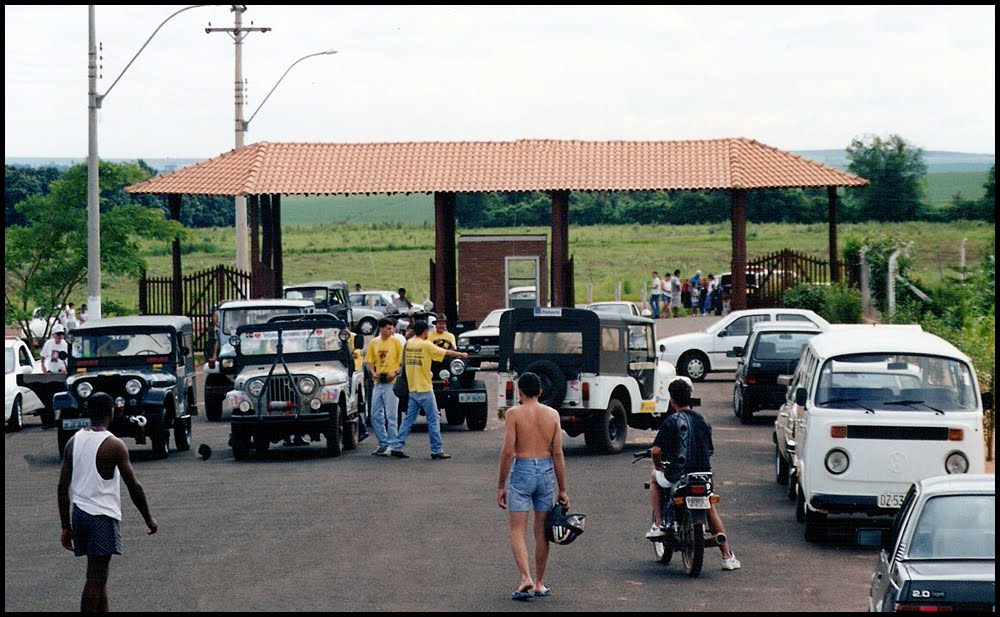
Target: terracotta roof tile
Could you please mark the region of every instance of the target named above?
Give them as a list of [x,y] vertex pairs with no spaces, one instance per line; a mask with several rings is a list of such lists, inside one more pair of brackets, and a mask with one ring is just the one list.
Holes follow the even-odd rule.
[[256,143],[126,188],[129,193],[166,194],[240,195],[265,194],[303,195],[447,192],[693,190],[865,186],[868,180],[746,138],[694,141],[611,141],[603,142],[544,140],[481,142],[323,143]]

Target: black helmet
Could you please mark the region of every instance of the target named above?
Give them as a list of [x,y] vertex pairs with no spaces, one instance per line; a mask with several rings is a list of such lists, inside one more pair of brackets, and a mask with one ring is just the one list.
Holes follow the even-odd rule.
[[550,511],[546,518],[545,533],[547,541],[563,545],[569,544],[584,532],[585,515],[577,513],[569,514],[565,506],[561,503],[556,503]]

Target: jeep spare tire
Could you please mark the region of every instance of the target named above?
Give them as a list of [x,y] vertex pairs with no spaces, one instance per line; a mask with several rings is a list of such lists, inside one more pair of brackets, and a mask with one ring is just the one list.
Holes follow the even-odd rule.
[[532,372],[539,377],[541,384],[541,391],[538,402],[548,406],[558,408],[561,404],[565,396],[567,385],[567,380],[561,368],[553,362],[548,360],[540,360],[532,363],[521,372]]

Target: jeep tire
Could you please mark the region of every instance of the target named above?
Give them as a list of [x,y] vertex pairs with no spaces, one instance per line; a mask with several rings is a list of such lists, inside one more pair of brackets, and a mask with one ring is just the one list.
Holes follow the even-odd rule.
[[539,398],[541,404],[556,408],[560,407],[565,396],[567,384],[567,380],[561,368],[554,362],[547,360],[539,360],[526,367],[523,372],[531,372],[536,374],[541,382],[541,392]]
[[231,446],[234,459],[238,461],[247,459],[250,455],[251,451],[251,437],[247,432],[233,430],[231,438]]
[[360,423],[362,420],[359,414],[352,420],[347,418],[346,411],[341,410],[342,441],[343,451],[353,450],[357,449],[359,444],[360,430]]
[[188,417],[176,419],[174,423],[174,438],[177,452],[185,452],[190,450],[192,438],[192,421],[190,415]]
[[488,404],[483,404],[467,411],[466,414],[466,422],[469,431],[482,431],[485,429],[488,419]]
[[324,435],[326,442],[326,452],[328,456],[337,457],[342,453],[342,427],[340,421],[341,416],[339,406],[330,412],[331,425],[324,431]]
[[448,425],[455,426],[463,424],[466,420],[466,416],[467,416],[465,408],[459,405],[456,398],[456,402],[452,405],[444,408],[446,420]]
[[628,428],[625,407],[618,398],[612,398],[607,409],[597,412],[592,416],[591,425],[585,433],[585,443],[593,451],[606,454],[612,454],[621,452],[626,442]]

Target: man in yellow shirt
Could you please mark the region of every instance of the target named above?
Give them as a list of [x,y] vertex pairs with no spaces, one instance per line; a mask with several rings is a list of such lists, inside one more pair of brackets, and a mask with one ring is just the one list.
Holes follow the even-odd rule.
[[447,319],[444,313],[441,313],[436,316],[436,320],[434,324],[435,331],[429,337],[432,343],[439,347],[446,349],[457,349],[456,339],[453,333],[447,331]]
[[394,334],[394,324],[391,319],[383,318],[379,321],[379,335],[369,343],[365,358],[368,370],[374,381],[370,404],[370,413],[372,429],[378,442],[378,448],[371,454],[381,456],[388,456],[390,446],[397,436],[397,412],[398,400],[393,391],[393,383],[400,373],[403,350],[403,345]]
[[420,411],[423,410],[427,419],[431,453],[431,458],[438,460],[452,458],[444,452],[440,429],[440,423],[431,378],[431,367],[433,362],[439,362],[446,357],[467,358],[469,354],[439,347],[428,340],[429,327],[426,321],[419,320],[414,323],[414,336],[407,342],[404,352],[404,364],[409,390],[407,412],[399,429],[395,440],[391,444],[390,455],[397,458],[410,458],[404,451],[406,438]]

